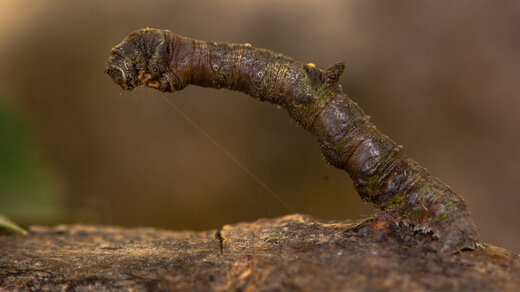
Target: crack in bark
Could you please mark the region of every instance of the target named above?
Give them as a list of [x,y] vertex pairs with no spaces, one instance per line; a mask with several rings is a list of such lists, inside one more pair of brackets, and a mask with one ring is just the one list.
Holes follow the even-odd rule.
[[222,256],[223,254],[223,241],[225,240],[223,236],[222,235],[222,229],[219,229],[215,234],[215,238],[218,240],[219,244],[220,252]]

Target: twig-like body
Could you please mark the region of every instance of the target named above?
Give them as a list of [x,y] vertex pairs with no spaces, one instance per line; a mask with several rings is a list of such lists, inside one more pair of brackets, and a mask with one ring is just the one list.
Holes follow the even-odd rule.
[[402,147],[380,132],[371,122],[369,117],[342,90],[338,80],[345,67],[343,63],[335,64],[325,70],[318,69],[312,64],[305,64],[283,55],[265,49],[255,48],[248,44],[234,44],[222,42],[205,42],[177,35],[169,30],[146,29],[135,31],[113,49],[106,71],[121,88],[130,90],[139,85],[144,85],[167,92],[173,92],[192,84],[206,87],[223,88],[242,91],[255,98],[273,103],[285,108],[293,119],[316,136],[326,160],[335,167],[345,170],[351,177],[362,199],[373,203],[382,210],[379,216],[388,216],[397,222],[413,225],[425,232],[432,231],[439,240],[438,249],[440,253],[456,252],[464,248],[474,249],[478,241],[478,235],[464,200],[447,186],[405,155]]

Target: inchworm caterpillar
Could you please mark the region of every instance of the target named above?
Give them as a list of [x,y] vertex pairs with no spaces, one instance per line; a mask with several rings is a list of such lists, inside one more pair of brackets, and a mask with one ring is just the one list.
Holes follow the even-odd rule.
[[373,203],[382,211],[380,215],[405,224],[411,224],[425,232],[430,231],[438,238],[438,252],[446,253],[475,248],[478,241],[478,234],[464,200],[438,179],[429,174],[426,170],[404,154],[403,148],[378,130],[355,102],[348,98],[337,82],[344,69],[344,63],[337,63],[324,70],[318,69],[311,63],[305,64],[283,55],[265,49],[255,48],[248,44],[234,44],[222,42],[206,42],[177,35],[170,31],[146,28],[134,32],[112,49],[105,72],[124,89],[130,90],[142,84],[166,92],[174,92],[192,84],[206,87],[223,88],[242,91],[262,101],[268,101],[285,108],[295,121],[315,135],[327,161],[334,166],[345,170],[353,179],[355,187],[362,199]]

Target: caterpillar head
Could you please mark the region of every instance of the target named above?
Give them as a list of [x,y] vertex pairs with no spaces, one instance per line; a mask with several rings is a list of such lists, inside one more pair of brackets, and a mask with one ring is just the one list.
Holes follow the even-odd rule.
[[162,75],[168,71],[168,61],[170,57],[168,43],[169,38],[167,31],[147,28],[133,32],[119,44],[112,49],[111,55],[107,62],[107,67],[105,71],[113,80],[116,84],[120,85],[123,89],[131,90],[140,85],[145,85],[157,88],[161,86],[160,80]]

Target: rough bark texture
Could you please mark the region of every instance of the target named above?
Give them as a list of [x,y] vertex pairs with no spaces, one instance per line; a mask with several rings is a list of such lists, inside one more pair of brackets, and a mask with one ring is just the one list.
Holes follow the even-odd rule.
[[132,229],[76,225],[51,227],[31,227],[27,236],[8,235],[0,236],[0,290],[101,291],[111,290],[254,291],[484,291],[520,291],[520,259],[518,255],[500,248],[483,244],[474,250],[461,252],[451,256],[442,256],[435,252],[435,238],[430,234],[423,234],[403,225],[398,225],[382,218],[372,218],[362,222],[323,222],[298,214],[276,219],[262,219],[256,222],[224,226],[221,230],[201,232],[178,232],[144,228]]

